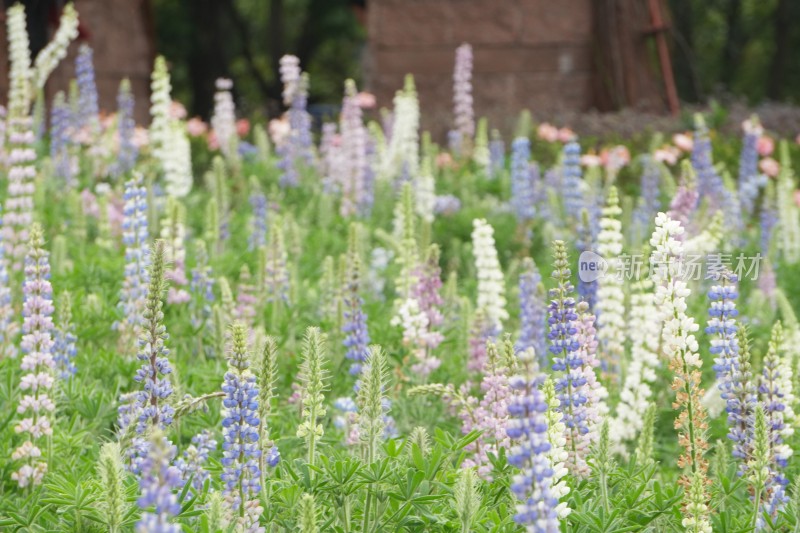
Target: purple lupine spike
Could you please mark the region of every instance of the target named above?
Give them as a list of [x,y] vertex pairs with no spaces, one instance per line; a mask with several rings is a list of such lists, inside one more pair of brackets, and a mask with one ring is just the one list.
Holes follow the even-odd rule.
[[112,167],[112,174],[118,177],[128,173],[134,168],[138,155],[138,148],[134,142],[135,127],[134,110],[135,101],[131,89],[129,80],[125,79],[120,84],[117,99],[117,125],[119,141],[119,147],[116,161]]
[[497,130],[492,130],[492,137],[489,146],[490,161],[489,170],[489,175],[490,179],[494,179],[500,176],[505,166],[505,143]]
[[341,192],[341,199],[340,212],[343,217],[347,217],[357,214],[359,205],[364,205],[368,167],[367,156],[367,131],[363,124],[362,113],[355,84],[352,80],[346,80],[345,85],[345,90],[340,121],[341,141],[340,149],[342,154],[340,179],[338,184]]
[[519,469],[511,484],[511,489],[521,503],[517,505],[514,521],[532,531],[539,533],[556,533],[560,532],[557,508],[559,501],[550,491],[554,471],[546,454],[550,451],[551,446],[547,438],[548,425],[546,415],[548,407],[540,387],[542,379],[536,372],[533,356],[530,351],[519,353],[520,374],[509,378],[509,387],[517,393],[511,395],[508,405],[508,420],[506,432],[513,444],[508,454],[508,462]]
[[249,201],[252,208],[252,215],[250,231],[248,238],[248,250],[257,250],[266,245],[268,228],[268,202],[264,193],[259,190],[254,190],[250,195]]
[[191,438],[191,444],[184,452],[182,457],[176,460],[176,467],[181,471],[181,479],[185,484],[191,477],[191,483],[192,491],[195,495],[201,492],[206,481],[211,476],[206,467],[210,453],[216,450],[217,446],[217,442],[210,431],[206,429]]
[[475,133],[475,124],[473,107],[472,84],[473,52],[470,44],[464,43],[456,49],[454,76],[454,94],[453,98],[454,110],[454,135],[458,137],[456,144],[458,149],[455,153],[462,156],[461,151],[465,145],[471,142]]
[[236,306],[234,314],[237,320],[252,328],[255,324],[255,318],[257,314],[257,308],[258,299],[256,296],[256,290],[248,265],[243,265],[240,271],[239,283],[237,287]]
[[67,292],[59,302],[59,322],[58,327],[54,329],[53,336],[53,354],[58,374],[61,379],[69,379],[78,371],[74,361],[77,353],[75,329],[71,319],[71,300]]
[[360,260],[356,253],[351,253],[348,263],[349,272],[343,300],[345,305],[344,316],[345,320],[341,331],[346,334],[343,343],[347,350],[345,357],[352,361],[349,374],[357,376],[361,374],[362,364],[367,358],[370,339],[367,323],[367,317],[363,310],[363,300],[360,295],[361,274],[360,269]]
[[581,211],[584,207],[584,201],[582,189],[582,172],[580,164],[581,148],[577,141],[571,141],[565,144],[563,151],[563,163],[562,170],[563,174],[562,187],[562,193],[564,200],[564,205],[567,217],[576,225],[580,220]]
[[138,506],[144,511],[136,525],[136,533],[179,533],[183,530],[180,525],[169,522],[170,517],[178,515],[182,509],[175,492],[182,484],[181,473],[178,468],[170,464],[176,455],[176,448],[160,432],[156,432],[148,443],[146,455],[141,462],[141,475],[139,483],[141,495],[137,502]]
[[635,226],[634,242],[639,243],[651,233],[654,217],[661,209],[661,204],[659,196],[660,192],[661,170],[659,164],[654,157],[648,154],[641,157],[642,170],[640,189],[641,193],[640,200],[633,213],[633,219]]
[[710,302],[708,327],[704,330],[711,338],[710,352],[716,356],[713,368],[717,377],[717,386],[726,405],[727,419],[729,429],[728,438],[734,441],[732,455],[738,461],[740,474],[745,474],[751,455],[753,436],[752,432],[757,404],[756,390],[751,376],[748,347],[740,356],[740,350],[736,320],[738,313],[734,303],[738,296],[736,276],[730,272],[723,272],[715,285],[710,288],[708,295]]
[[759,192],[761,177],[758,167],[758,141],[763,131],[756,117],[744,122],[743,128],[744,132],[742,146],[740,154],[738,180],[740,206],[744,215],[748,216],[752,215]]
[[542,279],[538,269],[532,259],[527,258],[523,261],[522,271],[519,278],[520,320],[520,334],[515,349],[520,352],[532,348],[540,360],[540,364],[543,368],[547,364],[546,333],[547,315],[544,297],[540,289]]
[[280,184],[285,187],[295,187],[299,185],[298,162],[302,160],[308,165],[313,165],[314,161],[313,152],[313,143],[311,135],[311,119],[306,109],[308,93],[308,77],[301,72],[298,57],[285,54],[280,61],[280,77],[284,86],[283,93],[284,104],[289,106],[288,114],[289,132],[277,146],[276,151],[279,158],[278,166],[282,172],[280,179]]
[[[592,223],[589,219],[588,211],[584,210],[582,213],[579,225],[577,229],[576,249],[579,255],[584,252],[589,251],[594,251],[596,242]],[[594,310],[596,306],[598,283],[593,281],[586,281],[580,278],[578,281],[578,295],[582,301],[586,301],[589,305],[590,309]]]
[[260,481],[261,475],[259,461],[261,454],[259,439],[258,393],[259,389],[256,378],[248,368],[247,339],[247,329],[242,323],[235,323],[231,328],[228,352],[228,370],[225,374],[222,390],[225,394],[223,401],[223,457],[221,461],[223,468],[221,479],[224,484],[223,492],[228,503],[243,531],[249,531],[258,526],[258,519],[262,510],[259,505]]
[[191,271],[191,278],[189,288],[191,299],[189,303],[192,327],[196,329],[200,328],[208,322],[212,315],[212,306],[215,299],[214,290],[214,279],[212,267],[208,263],[208,255],[204,241],[197,240],[196,262],[194,267]]
[[125,274],[120,300],[118,307],[122,310],[123,319],[115,325],[126,339],[134,339],[138,329],[144,322],[143,313],[149,275],[148,271],[150,255],[147,243],[149,237],[148,232],[147,191],[143,184],[141,174],[135,173],[127,183],[123,196],[125,203],[123,208],[122,237],[125,248]]
[[57,92],[51,111],[50,154],[53,162],[55,175],[64,180],[68,187],[73,187],[77,185],[75,177],[75,167],[73,159],[70,153],[70,126],[73,119],[71,109],[65,99],[63,92]]
[[100,126],[99,117],[98,94],[95,79],[95,73],[93,63],[93,51],[88,45],[82,44],[76,58],[75,68],[78,88],[78,104],[75,116],[77,130],[87,129],[92,137],[98,134]]
[[778,209],[774,191],[768,188],[763,198],[761,209],[759,214],[760,230],[760,236],[759,241],[761,254],[765,257],[769,255],[775,228],[779,221]]
[[524,223],[533,219],[536,214],[536,202],[534,185],[529,164],[530,154],[530,140],[526,137],[518,137],[512,142],[511,163],[511,203],[519,223]]

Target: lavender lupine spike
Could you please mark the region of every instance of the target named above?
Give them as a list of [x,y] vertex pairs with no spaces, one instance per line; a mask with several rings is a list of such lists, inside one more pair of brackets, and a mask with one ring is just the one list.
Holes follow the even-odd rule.
[[92,138],[98,134],[100,129],[98,99],[98,94],[95,79],[95,73],[93,63],[93,51],[88,45],[84,44],[80,46],[76,60],[75,69],[79,92],[78,105],[75,116],[76,130],[86,129]]
[[342,331],[345,335],[343,343],[347,350],[345,357],[353,362],[350,367],[350,374],[357,376],[361,374],[362,364],[367,358],[370,339],[367,323],[367,317],[363,309],[363,300],[360,294],[362,277],[361,268],[361,260],[357,251],[355,239],[351,230],[351,236],[347,260],[347,280],[343,296],[344,310],[343,314],[344,320]]
[[280,184],[285,187],[294,187],[299,185],[299,178],[297,164],[299,160],[305,160],[306,164],[311,165],[313,161],[312,141],[310,127],[311,123],[310,116],[306,110],[308,86],[308,77],[300,71],[299,60],[296,56],[286,55],[280,59],[280,77],[284,86],[283,93],[284,104],[289,106],[288,114],[289,132],[277,147],[276,151],[279,157],[279,167],[282,172],[280,179]]
[[212,267],[208,263],[208,255],[205,243],[202,239],[196,240],[195,265],[191,272],[191,279],[189,287],[191,296],[190,307],[191,320],[192,326],[196,329],[207,323],[211,316],[212,312],[212,306],[215,299],[214,290],[214,279]]
[[788,499],[786,488],[789,482],[783,470],[787,467],[788,461],[793,449],[784,442],[786,437],[792,434],[793,429],[786,424],[786,412],[791,410],[791,403],[788,399],[792,397],[791,380],[791,366],[783,362],[783,331],[780,321],[773,328],[768,350],[763,363],[763,369],[758,391],[767,418],[769,435],[769,474],[766,485],[762,510],[773,518],[784,508]]
[[248,237],[248,250],[257,250],[266,245],[268,228],[268,201],[266,195],[259,189],[253,188],[249,199],[252,210],[252,216],[250,224],[250,233]]
[[135,101],[131,90],[130,81],[126,78],[121,81],[117,97],[117,128],[119,141],[119,145],[116,162],[112,166],[112,174],[118,177],[126,174],[134,168],[138,155],[138,148],[134,142],[135,127],[134,110]]
[[226,372],[222,389],[225,394],[223,401],[224,411],[222,423],[223,429],[223,453],[221,478],[224,484],[224,495],[231,516],[229,522],[242,531],[257,531],[259,517],[263,511],[258,495],[261,490],[260,482],[261,476],[259,462],[261,451],[259,444],[259,429],[258,402],[259,388],[255,377],[249,369],[249,359],[247,345],[247,329],[242,323],[236,323],[231,326],[228,353],[228,371]]
[[340,214],[344,217],[354,216],[358,211],[358,206],[364,204],[363,197],[365,193],[367,169],[367,131],[364,125],[355,82],[348,79],[345,83],[345,90],[340,121],[341,142],[340,147],[342,158],[341,165],[343,165],[339,179],[339,185],[341,196]]
[[520,501],[517,507],[514,522],[524,526],[530,533],[558,533],[560,529],[557,509],[559,505],[558,499],[551,491],[551,480],[555,472],[546,454],[550,451],[551,446],[547,439],[547,431],[548,427],[546,415],[548,406],[540,389],[542,378],[536,374],[535,355],[532,350],[527,350],[519,354],[520,374],[510,378],[509,387],[517,393],[512,395],[508,405],[509,422],[506,431],[514,444],[509,452],[508,462],[521,470],[513,478],[511,489]]
[[322,179],[322,184],[323,192],[327,194],[331,194],[338,190],[341,179],[340,163],[342,155],[339,146],[341,141],[341,137],[338,133],[338,128],[336,122],[326,122],[322,124],[321,132],[321,136],[319,148],[320,164],[319,172]]
[[540,366],[544,367],[547,363],[546,333],[547,315],[541,276],[533,260],[527,257],[523,262],[522,269],[519,279],[520,333],[516,348],[519,352],[532,348],[540,359]]
[[475,133],[475,124],[473,107],[472,84],[473,52],[470,44],[464,43],[456,49],[454,76],[454,97],[453,95],[455,133],[458,137],[457,145],[461,148],[461,152],[464,152],[471,142]]
[[[689,162],[683,161],[681,169],[681,181],[677,190],[671,201],[668,213],[669,218],[678,222],[685,228],[689,226],[692,216],[697,208],[699,197],[699,193],[694,170]],[[684,240],[683,232],[675,236],[676,240]]]
[[64,292],[59,301],[58,324],[53,333],[54,340],[53,349],[53,353],[58,375],[62,379],[69,379],[76,373],[77,369],[74,360],[77,354],[75,329],[72,323],[72,313],[71,309],[72,305],[71,297],[69,292]]
[[770,254],[775,228],[779,221],[779,216],[776,195],[776,189],[773,183],[768,183],[762,199],[761,209],[759,214],[760,236],[759,235],[760,253],[767,258]]
[[[596,242],[592,224],[589,218],[589,212],[584,208],[581,212],[579,224],[577,229],[576,250],[579,255],[587,251],[594,251]],[[590,309],[594,310],[597,301],[598,283],[595,281],[588,281],[581,278],[578,281],[578,295],[582,301],[586,301],[589,305]]]
[[176,467],[180,470],[182,480],[185,484],[191,478],[192,493],[199,494],[202,490],[204,484],[211,474],[206,469],[206,465],[210,453],[216,450],[217,446],[217,442],[210,431],[206,429],[191,438],[191,443],[183,453],[182,457],[176,460]]
[[245,263],[240,270],[239,282],[237,288],[236,302],[237,304],[234,314],[237,320],[238,320],[250,328],[254,327],[257,313],[257,309],[258,299],[256,295],[256,289],[249,268]]
[[144,324],[143,314],[149,276],[150,253],[148,245],[148,224],[147,193],[141,174],[135,173],[127,183],[123,197],[124,201],[122,229],[125,249],[125,273],[119,306],[124,316],[117,326],[122,335],[124,344],[138,336],[138,328]]
[[570,454],[569,469],[575,475],[584,469],[577,463],[586,458],[578,456],[581,437],[590,431],[586,421],[587,381],[583,371],[584,362],[578,335],[578,316],[575,309],[576,303],[572,295],[573,287],[570,280],[569,258],[564,241],[554,241],[554,270],[552,276],[556,281],[556,287],[550,290],[549,320],[550,330],[548,334],[550,352],[554,355],[552,370],[562,373],[555,382],[555,387],[560,404],[559,409],[563,416],[568,444],[567,449]]
[[536,214],[535,203],[535,192],[529,165],[530,153],[530,140],[526,137],[518,137],[512,142],[511,161],[511,202],[519,224],[523,224],[533,219]]
[[68,187],[74,187],[76,184],[73,159],[70,153],[70,136],[72,113],[63,92],[59,91],[54,98],[51,112],[50,153],[54,168],[54,172],[57,177],[63,179]]
[[179,533],[183,530],[179,524],[170,523],[169,519],[179,514],[182,508],[174,491],[183,484],[180,470],[170,464],[174,459],[177,452],[175,446],[158,430],[153,432],[147,444],[147,454],[141,463],[141,475],[139,483],[141,495],[136,504],[144,511],[136,525],[136,533]]
[[661,168],[659,162],[651,155],[648,154],[641,157],[642,172],[640,189],[641,193],[640,200],[633,213],[633,218],[635,225],[635,232],[633,242],[638,243],[651,233],[652,230],[651,225],[654,218],[661,208],[660,195]]
[[166,290],[165,271],[165,245],[163,241],[157,241],[153,249],[153,259],[149,275],[149,284],[142,316],[144,320],[139,341],[139,351],[136,358],[143,362],[133,379],[142,384],[144,389],[137,393],[134,409],[137,414],[136,434],[143,434],[148,427],[163,428],[171,424],[174,414],[174,409],[167,401],[174,391],[169,376],[172,370],[168,357],[169,351],[164,342],[169,338],[163,323],[162,299]]
[[570,141],[564,146],[563,153],[563,181],[562,185],[563,189],[564,206],[568,220],[571,220],[573,225],[580,222],[581,211],[584,207],[582,171],[580,164],[581,148],[577,141]]
[[13,461],[22,461],[23,465],[10,476],[22,488],[39,485],[48,469],[47,456],[37,445],[42,437],[49,437],[53,433],[48,413],[55,411],[55,404],[48,392],[53,388],[55,363],[52,353],[53,341],[51,336],[54,328],[52,318],[54,310],[52,302],[52,288],[49,281],[50,269],[47,251],[43,249],[44,239],[42,229],[37,223],[31,228],[29,250],[25,260],[25,280],[23,286],[23,335],[20,347],[24,355],[21,362],[21,369],[27,373],[21,378],[19,389],[24,392],[16,412],[26,415],[14,428],[16,434],[26,434],[25,441],[10,455]]
[[441,284],[441,270],[439,266],[439,248],[435,244],[430,247],[426,261],[418,268],[414,277],[417,281],[412,290],[412,297],[418,304],[420,312],[426,319],[426,333],[423,337],[422,342],[426,352],[426,356],[419,367],[412,367],[412,372],[429,373],[440,365],[440,361],[437,357],[431,356],[430,352],[436,349],[445,338],[439,330],[445,320],[440,310],[444,302],[440,294]]
[[492,130],[491,139],[489,146],[490,161],[489,168],[489,178],[494,179],[500,176],[505,166],[505,144],[498,130]]
[[[16,354],[16,348],[14,340],[19,329],[19,327],[15,319],[15,313],[12,300],[12,293],[9,283],[9,277],[5,255],[5,246],[1,237],[0,239],[0,359],[8,357],[14,357]],[[2,218],[0,218],[0,227],[2,227]]]
[[191,298],[185,287],[189,284],[186,276],[185,223],[185,209],[181,203],[171,197],[168,202],[168,214],[161,226],[161,237],[165,243],[166,254],[165,259],[169,266],[165,273],[166,279],[169,283],[169,289],[167,295],[167,303],[177,305],[188,303]]
[[6,250],[10,255],[12,271],[18,272],[22,269],[30,228],[33,221],[33,196],[35,189],[36,170],[35,165],[36,155],[32,146],[34,142],[34,134],[32,130],[32,119],[28,116],[20,116],[10,113],[8,120],[8,183],[4,211],[3,239],[7,246]]
[[211,120],[211,124],[219,146],[220,150],[227,159],[235,158],[238,154],[238,137],[236,129],[236,121],[235,106],[231,92],[233,85],[232,79],[218,78],[215,83],[216,89],[214,97],[214,112]]
[[753,117],[743,123],[743,135],[742,148],[740,153],[738,178],[739,200],[742,212],[746,216],[752,215],[761,184],[762,178],[758,168],[758,141],[763,133],[763,129],[760,124],[757,117]]

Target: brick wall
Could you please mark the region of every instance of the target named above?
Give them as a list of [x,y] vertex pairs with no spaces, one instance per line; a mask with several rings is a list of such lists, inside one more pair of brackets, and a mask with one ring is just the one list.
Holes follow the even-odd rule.
[[369,60],[365,75],[367,88],[376,94],[379,106],[389,106],[406,73],[414,74],[421,101],[423,128],[431,130],[438,139],[442,138],[452,122],[452,76],[455,48],[463,42],[470,42],[474,53],[473,87],[476,115],[489,117],[491,126],[510,131],[519,111],[526,108],[538,116],[591,108],[592,9],[589,0],[373,0],[368,3]]

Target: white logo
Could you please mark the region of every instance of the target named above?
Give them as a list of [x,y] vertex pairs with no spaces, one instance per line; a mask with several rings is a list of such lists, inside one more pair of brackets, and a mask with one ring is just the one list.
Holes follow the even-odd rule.
[[608,270],[609,266],[606,260],[602,257],[594,252],[586,250],[580,254],[578,264],[578,275],[580,280],[586,283],[591,283],[604,276]]

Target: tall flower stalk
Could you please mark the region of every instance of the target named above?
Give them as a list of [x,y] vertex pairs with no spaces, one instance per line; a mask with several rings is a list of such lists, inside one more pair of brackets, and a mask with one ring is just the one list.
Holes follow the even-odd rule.
[[685,488],[683,526],[692,532],[711,532],[707,514],[704,510],[707,499],[707,462],[704,457],[708,444],[705,437],[707,427],[705,410],[701,402],[703,391],[700,386],[702,361],[698,353],[699,347],[694,333],[698,328],[693,319],[686,314],[686,299],[691,293],[685,281],[681,279],[683,245],[677,238],[684,232],[682,225],[662,212],[655,219],[656,226],[650,241],[653,251],[650,259],[653,279],[656,285],[655,300],[663,324],[661,334],[663,351],[670,361],[669,368],[674,374],[672,389],[677,393],[673,408],[680,411],[674,425],[679,435],[679,443],[685,449],[678,461],[678,466],[689,471],[681,477],[681,483]]
[[297,431],[297,436],[305,440],[307,452],[307,462],[312,467],[316,464],[317,444],[324,434],[324,429],[320,422],[326,413],[324,393],[327,389],[326,348],[326,339],[319,329],[314,327],[309,327],[306,331],[302,355],[303,360],[300,367],[299,381],[301,381],[302,421]]
[[148,240],[147,191],[143,184],[142,175],[136,172],[125,186],[122,228],[125,251],[125,275],[119,303],[123,316],[117,327],[120,331],[124,350],[128,348],[138,334],[138,330],[144,323],[143,312],[149,277],[148,269],[150,262]]
[[16,433],[26,435],[26,440],[12,453],[11,460],[24,462],[22,466],[10,476],[23,488],[41,484],[48,469],[47,457],[39,446],[41,439],[52,435],[51,419],[47,415],[55,410],[55,404],[49,392],[54,384],[54,370],[56,365],[52,352],[53,345],[52,334],[54,328],[52,318],[54,310],[52,302],[52,287],[49,281],[50,273],[48,254],[43,248],[44,240],[42,229],[38,224],[33,224],[30,233],[29,250],[25,260],[25,280],[23,286],[23,335],[20,347],[24,355],[20,366],[26,373],[21,379],[19,387],[23,394],[16,412],[26,415],[14,428]]
[[621,375],[625,348],[626,329],[625,324],[625,294],[623,288],[623,274],[621,262],[623,247],[622,225],[620,221],[622,210],[619,206],[617,188],[612,186],[609,191],[606,204],[602,212],[598,242],[597,253],[607,261],[609,266],[607,274],[598,279],[597,300],[595,308],[597,314],[598,332],[601,359],[606,370],[618,379]]

